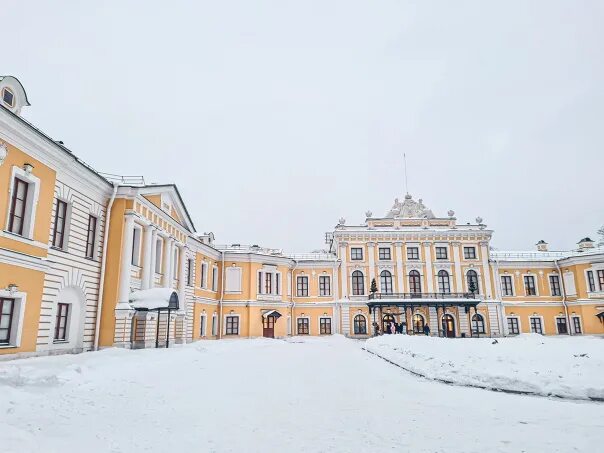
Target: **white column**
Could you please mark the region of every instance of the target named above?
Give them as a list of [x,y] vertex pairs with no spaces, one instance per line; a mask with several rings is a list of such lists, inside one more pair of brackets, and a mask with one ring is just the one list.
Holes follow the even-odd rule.
[[393,245],[395,245],[396,260],[397,274],[398,292],[402,293],[406,292],[404,285],[405,278],[404,277],[405,273],[403,267],[403,250],[401,242],[397,242]]
[[165,244],[163,256],[163,271],[162,269],[163,277],[163,287],[170,288],[172,283],[172,258],[173,238],[165,238],[164,241]]
[[334,301],[338,301],[340,299],[339,282],[339,275],[340,269],[336,262],[333,271],[332,288]]
[[347,298],[349,293],[348,290],[349,281],[347,263],[347,243],[340,243],[340,258],[342,261],[341,269],[342,267],[342,298]]
[[492,299],[491,271],[489,264],[489,257],[488,242],[480,242],[483,267],[484,280],[486,289],[485,294],[486,299]]
[[152,238],[153,226],[150,224],[145,226],[144,230],[143,245],[143,265],[141,277],[141,289],[148,289],[150,286],[150,276],[153,272],[152,265]]
[[457,242],[452,242],[453,251],[453,255],[455,272],[456,292],[460,293],[464,293],[463,284],[461,264],[460,249],[461,243]]
[[434,275],[432,262],[431,247],[431,242],[423,242],[424,247],[426,268],[425,276],[427,288],[427,293],[434,293]]
[[130,215],[126,215],[123,233],[124,234],[121,258],[121,262],[119,286],[118,301],[120,303],[129,303],[130,287],[130,277],[132,257],[134,222],[134,216]]
[[180,310],[185,310],[186,306],[186,297],[185,292],[186,282],[186,278],[185,274],[186,270],[186,248],[183,244],[179,244],[179,261],[180,259],[179,268],[179,279],[178,288],[180,304]]
[[[377,245],[373,242],[368,242],[367,244],[368,246],[367,251],[368,255],[369,275],[369,287],[370,289],[372,281],[375,277],[375,245]],[[378,285],[378,289],[380,289],[379,284],[379,282],[375,281]]]

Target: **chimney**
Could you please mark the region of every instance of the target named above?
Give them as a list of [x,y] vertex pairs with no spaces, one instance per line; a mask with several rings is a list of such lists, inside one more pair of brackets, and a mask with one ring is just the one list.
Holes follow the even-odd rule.
[[594,241],[589,238],[590,237],[585,237],[578,242],[580,252],[589,249],[594,248]]
[[548,250],[548,243],[543,240],[541,240],[535,245],[537,246],[537,250],[541,252],[547,252]]

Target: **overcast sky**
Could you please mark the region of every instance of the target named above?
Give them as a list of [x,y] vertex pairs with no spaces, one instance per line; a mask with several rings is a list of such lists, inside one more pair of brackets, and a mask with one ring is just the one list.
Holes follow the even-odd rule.
[[355,1],[196,1],[85,2],[2,0],[2,74],[16,76],[23,83],[32,106],[23,110],[24,116],[98,170],[125,175],[144,175],[147,182],[177,183],[199,232],[214,231],[218,243],[250,243],[302,252],[323,247],[323,236],[343,215],[349,224],[363,222],[366,209],[382,216],[405,191],[402,154],[407,153],[410,193],[442,217],[453,208],[460,222],[473,221],[479,214],[495,232],[492,245],[500,249],[532,249],[539,238],[549,242],[552,249],[571,248],[581,237],[592,236],[604,222],[604,3],[600,1]]

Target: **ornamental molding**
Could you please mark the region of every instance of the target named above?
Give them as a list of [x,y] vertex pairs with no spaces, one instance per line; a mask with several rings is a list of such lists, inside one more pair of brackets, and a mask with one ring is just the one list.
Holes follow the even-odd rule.
[[430,219],[435,217],[431,210],[424,205],[422,198],[415,202],[410,194],[406,194],[402,202],[397,198],[395,199],[392,207],[386,215],[386,218],[391,218],[396,219],[407,218]]
[[394,265],[392,264],[380,264],[376,267],[378,267],[378,270],[389,270],[393,271],[394,269]]
[[423,270],[423,264],[417,263],[410,263],[405,265],[408,270],[419,270],[419,271]]
[[433,263],[434,268],[439,270],[443,269],[448,270],[450,270],[453,264],[453,263],[448,262],[446,263],[440,262],[442,263]]

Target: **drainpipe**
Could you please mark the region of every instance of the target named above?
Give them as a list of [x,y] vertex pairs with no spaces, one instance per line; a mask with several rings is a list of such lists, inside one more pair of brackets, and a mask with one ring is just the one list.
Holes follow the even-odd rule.
[[221,278],[221,293],[219,303],[219,309],[218,330],[218,339],[222,339],[222,323],[223,303],[225,288],[225,251],[221,250],[222,273]]
[[495,264],[495,292],[499,302],[498,305],[498,316],[501,328],[501,335],[504,337],[509,334],[506,320],[504,317],[504,309],[501,291],[501,278],[499,272],[499,261],[496,259],[494,260]]
[[571,330],[571,325],[569,317],[568,308],[566,297],[566,290],[564,280],[559,264],[559,260],[556,259],[555,262],[558,273],[560,279],[562,291],[562,300],[564,308],[567,325],[567,335],[572,335]]
[[294,266],[292,270],[292,275],[290,283],[290,296],[291,300],[290,313],[291,313],[290,318],[290,326],[291,332],[290,336],[294,336],[295,329],[294,331],[295,324],[294,311],[295,306],[294,295],[293,287],[294,289],[294,277],[295,279],[294,272],[298,266],[298,262],[297,260],[293,260],[294,262]]
[[103,247],[101,261],[100,278],[98,298],[97,304],[96,319],[94,341],[94,350],[98,350],[100,332],[99,331],[100,327],[101,313],[103,302],[104,285],[106,262],[106,255],[108,243],[108,237],[112,206],[114,202],[118,188],[117,184],[113,183],[113,191],[106,211],[105,228],[103,242]]

